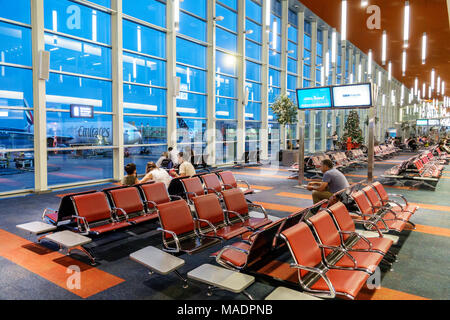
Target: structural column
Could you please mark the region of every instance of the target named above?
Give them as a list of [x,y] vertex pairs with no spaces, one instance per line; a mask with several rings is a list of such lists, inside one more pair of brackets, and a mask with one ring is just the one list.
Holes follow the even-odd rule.
[[215,119],[216,107],[216,98],[215,93],[216,83],[215,79],[216,79],[215,73],[216,69],[216,46],[215,23],[214,18],[215,16],[216,0],[210,0],[207,4],[208,8],[207,19],[207,26],[208,42],[207,55],[208,59],[207,64],[208,70],[207,93],[208,91],[207,104],[207,128],[208,128],[206,137],[207,141],[208,164],[213,165],[216,163],[216,123]]
[[115,146],[113,154],[113,172],[115,180],[122,180],[124,173],[124,137],[123,130],[124,126],[123,113],[123,58],[122,50],[123,48],[122,25],[122,0],[111,0],[111,6],[114,11],[111,16],[111,31],[112,53],[112,99],[113,121],[113,145]]
[[[262,103],[261,106],[261,134],[260,138],[261,160],[268,160],[268,110],[269,99],[268,95],[269,87],[268,89],[269,77],[269,42],[270,20],[265,22],[265,13],[269,9],[270,1],[264,0],[262,2],[263,15],[262,50],[262,56],[261,81],[262,79],[261,98]],[[266,23],[269,23],[269,26],[266,26]]]
[[40,79],[40,52],[45,50],[44,29],[44,0],[32,0],[31,5],[32,42],[33,70],[33,96],[34,118],[34,136],[35,180],[35,191],[39,193],[48,190],[47,179],[47,141],[46,118],[46,79]]
[[168,0],[166,3],[166,19],[167,23],[166,46],[167,57],[166,70],[167,94],[167,140],[169,147],[176,147],[177,143],[177,118],[176,114],[177,94],[175,86],[176,80],[176,33],[174,15],[174,0]]
[[[316,83],[316,71],[317,49],[317,21],[311,21],[311,58],[310,62],[311,68],[310,72],[311,86],[314,87]],[[316,152],[315,145],[315,139],[316,139],[315,135],[316,119],[318,113],[323,111],[311,111],[311,115],[310,120],[311,120],[310,133],[310,138],[315,138],[310,140],[310,150]]]
[[[288,1],[282,1],[281,31],[281,71],[280,75],[281,95],[287,95],[287,62],[288,56],[287,58],[288,44],[288,29],[289,25],[288,21],[289,5]],[[287,133],[288,128],[286,126],[282,126],[280,134],[281,140],[281,148],[287,149],[287,141],[288,131]]]

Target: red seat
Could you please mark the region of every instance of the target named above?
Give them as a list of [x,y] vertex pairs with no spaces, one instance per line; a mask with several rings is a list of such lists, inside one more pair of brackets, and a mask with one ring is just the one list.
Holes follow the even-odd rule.
[[223,183],[224,190],[225,189],[238,188],[238,183],[236,182],[240,181],[246,184],[247,185],[247,189],[243,191],[245,195],[252,194],[254,193],[254,190],[250,188],[249,184],[245,181],[241,180],[236,180],[233,173],[230,171],[223,171],[218,173]]
[[206,189],[208,193],[220,193],[222,190],[222,186],[219,179],[217,175],[213,173],[209,173],[211,174],[206,174],[201,176],[202,179],[204,183]]
[[107,191],[110,195],[111,200],[114,206],[113,210],[124,210],[128,216],[128,221],[136,224],[146,222],[157,219],[158,217],[157,213],[152,213],[148,214],[145,212],[145,208],[137,188],[133,187],[126,188],[122,188],[114,189]]
[[205,194],[205,190],[204,189],[201,181],[199,177],[194,177],[190,178],[186,178],[181,180],[182,183],[185,191],[186,197],[186,199],[191,200],[194,198]]
[[92,233],[96,235],[111,231],[113,231],[132,225],[127,221],[127,217],[121,212],[116,212],[118,216],[124,215],[126,219],[125,221],[118,221],[113,218],[111,209],[108,203],[106,196],[103,192],[96,192],[87,194],[72,196],[72,200],[76,209],[77,219],[79,232],[86,233]]
[[362,189],[372,206],[375,210],[385,210],[387,211],[384,216],[384,218],[389,217],[395,219],[403,220],[407,222],[408,222],[412,214],[412,213],[406,211],[398,210],[394,211],[389,205],[383,205],[382,201],[381,200],[378,196],[376,192],[371,186],[368,186]]
[[161,182],[157,182],[159,183],[145,184],[138,186],[142,192],[143,197],[145,202],[147,206],[147,211],[155,210],[158,205],[172,201],[166,188],[165,184]]
[[182,200],[178,200],[158,205],[158,213],[161,225],[161,230],[163,233],[163,243],[166,251],[173,252],[184,252],[189,254],[193,254],[219,242],[219,239],[202,237],[198,237],[195,231],[195,224],[189,207],[186,201]]
[[211,256],[216,258],[217,263],[227,268],[240,270],[251,265],[257,261],[260,261],[273,250],[278,232],[284,222],[283,218],[266,226],[260,230],[257,231],[251,236],[252,242],[238,242],[225,247],[218,252],[212,254]]
[[239,222],[227,225],[222,207],[219,200],[215,194],[210,194],[202,196],[196,197],[193,200],[198,221],[197,228],[202,235],[210,237],[217,237],[223,240],[228,240],[248,232],[248,230],[241,221]]
[[[402,232],[407,222],[400,220],[384,219],[383,214],[374,209],[362,191],[358,191],[351,195],[357,205],[359,211],[357,214],[361,216],[365,220],[371,221],[376,223],[379,228],[387,232],[392,231]],[[373,226],[368,229],[373,229]]]
[[[372,188],[374,188],[381,200],[384,206],[385,205],[392,203],[395,205],[390,207],[395,211],[395,210],[399,210],[401,208],[402,211],[410,212],[413,214],[416,212],[419,207],[414,205],[410,205],[407,200],[403,195],[397,194],[388,194],[383,186],[380,182],[376,182],[372,184]],[[394,196],[392,197],[400,198],[405,202],[403,205],[397,202],[390,199],[389,195]]]
[[[331,214],[331,215],[339,229],[343,233],[342,236],[344,241],[344,245],[346,245],[348,239],[353,235],[355,235],[356,229],[355,230],[355,220],[352,219],[347,209],[343,203],[339,202],[328,208],[328,210]],[[361,237],[350,247],[354,250],[371,250],[376,251],[382,254],[386,254],[392,246],[393,242],[391,239],[383,238],[381,233],[379,237],[371,237],[363,238]],[[356,222],[363,223],[366,221],[361,220]],[[369,244],[364,240],[368,240],[370,244]]]
[[[282,232],[282,236],[287,243],[295,263],[294,267],[298,269],[298,275],[299,283],[304,290],[316,295],[325,296],[333,298],[337,295],[352,299],[354,299],[364,285],[369,276],[366,272],[355,270],[347,270],[329,269],[323,266],[321,252],[321,250],[308,226],[303,222],[300,223]],[[313,281],[312,285],[306,285],[304,280],[308,278]]]
[[[222,196],[224,200],[228,213],[229,221],[240,220],[241,217],[245,221],[244,225],[253,229],[257,229],[273,222],[268,218],[266,213],[263,207],[258,205],[253,204],[246,201],[244,194],[240,189],[230,189],[222,191]],[[249,212],[249,206],[258,208],[262,209],[265,218],[250,217]]]
[[[336,227],[332,219],[328,213],[324,211],[322,211],[309,219],[308,221],[312,226],[319,240],[320,244],[338,249],[338,250],[325,248],[323,249],[326,257],[328,257],[333,252],[339,253],[339,247],[348,252],[342,256],[334,265],[329,265],[328,260],[326,262],[330,268],[345,268],[356,269],[367,272],[371,274],[375,271],[382,259],[383,255],[375,252],[363,251],[354,252],[351,248],[347,249],[343,246],[339,230]],[[355,264],[353,260],[357,262]]]

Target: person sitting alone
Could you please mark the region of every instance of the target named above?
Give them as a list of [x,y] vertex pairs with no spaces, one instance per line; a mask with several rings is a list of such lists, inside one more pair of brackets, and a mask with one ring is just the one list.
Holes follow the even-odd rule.
[[175,176],[178,177],[184,176],[191,177],[195,175],[196,173],[196,171],[193,165],[189,162],[185,160],[184,159],[184,154],[185,153],[181,152],[178,154],[179,172],[178,174],[174,173]]
[[314,204],[326,199],[330,199],[334,193],[335,193],[350,186],[345,176],[339,171],[333,167],[333,163],[330,159],[326,159],[322,161],[321,170],[323,174],[323,178],[321,182],[310,182],[307,186],[308,191],[313,191],[312,195]]
[[168,152],[163,152],[161,156],[156,163],[156,165],[158,168],[171,169],[173,168],[173,163]]
[[122,178],[121,184],[125,186],[131,186],[138,183],[139,182],[137,176],[136,170],[136,166],[134,163],[130,163],[125,166],[125,170],[127,174],[123,179]]
[[145,183],[149,181],[162,182],[165,184],[165,185],[167,189],[172,179],[165,169],[158,168],[154,162],[147,162],[146,174],[143,179],[142,179],[138,182],[143,183]]

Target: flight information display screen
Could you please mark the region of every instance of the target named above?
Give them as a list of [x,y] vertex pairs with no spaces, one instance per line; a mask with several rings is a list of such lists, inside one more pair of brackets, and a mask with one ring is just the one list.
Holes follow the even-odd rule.
[[368,108],[372,107],[371,83],[366,84],[349,85],[341,86],[336,86],[332,88],[333,96],[333,107],[336,108],[357,108],[355,107],[364,108]]
[[297,98],[299,109],[305,110],[312,109],[328,109],[332,108],[332,104],[331,89],[330,87],[318,87],[316,88],[297,89]]
[[94,116],[94,110],[93,106],[79,105],[72,105],[71,104],[70,109],[71,118],[93,118]]
[[431,126],[440,126],[440,120],[438,119],[431,119],[429,120],[428,121],[428,125]]
[[420,119],[416,120],[416,126],[428,126],[428,120],[424,119]]

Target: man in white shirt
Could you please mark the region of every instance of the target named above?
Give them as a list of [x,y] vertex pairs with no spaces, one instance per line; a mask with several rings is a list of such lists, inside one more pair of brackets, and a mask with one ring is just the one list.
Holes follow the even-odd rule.
[[180,152],[178,155],[179,170],[179,174],[175,176],[178,176],[176,177],[185,176],[191,177],[194,176],[196,173],[196,171],[193,165],[189,162],[184,160],[183,156],[183,152]]
[[173,165],[175,166],[179,164],[178,157],[178,151],[175,149],[171,147],[168,148],[169,154],[169,156],[172,161]]

